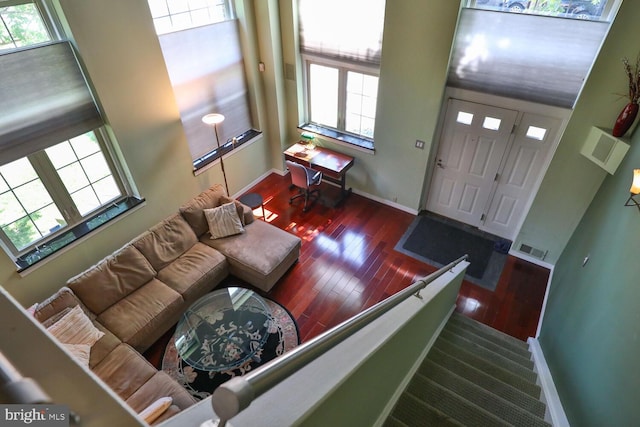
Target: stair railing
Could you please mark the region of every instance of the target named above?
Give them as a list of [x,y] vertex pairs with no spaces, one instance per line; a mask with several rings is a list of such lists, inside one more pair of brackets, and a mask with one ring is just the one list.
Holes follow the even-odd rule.
[[251,372],[240,377],[235,377],[221,385],[214,392],[211,400],[213,409],[219,418],[218,427],[224,427],[228,421],[250,405],[252,401],[335,346],[402,302],[412,296],[422,299],[419,292],[432,282],[452,269],[461,262],[466,261],[469,255],[465,255],[393,295],[314,338]]

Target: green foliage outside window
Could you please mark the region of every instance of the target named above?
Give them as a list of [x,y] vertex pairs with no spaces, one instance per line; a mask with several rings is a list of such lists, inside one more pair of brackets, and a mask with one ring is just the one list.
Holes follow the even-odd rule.
[[18,47],[31,45],[45,42],[51,39],[48,32],[36,7],[33,3],[26,3],[24,4],[0,8],[0,49],[10,49]]

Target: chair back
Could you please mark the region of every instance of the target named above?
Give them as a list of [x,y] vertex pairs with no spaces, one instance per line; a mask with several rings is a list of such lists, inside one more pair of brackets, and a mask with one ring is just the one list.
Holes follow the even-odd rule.
[[292,183],[294,186],[305,189],[309,187],[308,177],[306,172],[306,168],[304,166],[294,162],[287,160],[286,163],[291,175]]

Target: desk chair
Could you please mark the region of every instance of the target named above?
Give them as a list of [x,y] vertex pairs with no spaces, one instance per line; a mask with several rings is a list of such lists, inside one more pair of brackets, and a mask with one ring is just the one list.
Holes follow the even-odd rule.
[[299,191],[298,194],[290,198],[290,205],[296,198],[304,197],[304,203],[303,212],[307,212],[309,207],[308,204],[310,197],[315,197],[312,204],[319,198],[320,192],[318,188],[311,190],[311,186],[318,186],[322,179],[322,172],[311,169],[297,163],[286,160],[286,164],[290,172],[293,186],[297,187]]

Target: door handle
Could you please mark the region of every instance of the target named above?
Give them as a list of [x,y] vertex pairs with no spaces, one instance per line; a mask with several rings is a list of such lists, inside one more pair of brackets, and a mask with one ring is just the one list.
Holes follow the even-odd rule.
[[445,168],[443,164],[442,163],[442,159],[438,159],[436,164],[439,168],[443,169]]

